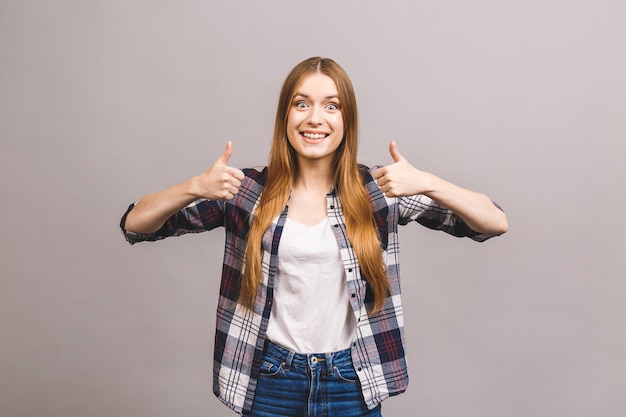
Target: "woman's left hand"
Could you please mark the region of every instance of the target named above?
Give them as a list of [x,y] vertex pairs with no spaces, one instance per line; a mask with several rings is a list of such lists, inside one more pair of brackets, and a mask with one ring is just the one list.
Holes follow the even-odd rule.
[[389,151],[393,159],[394,163],[375,170],[372,174],[383,193],[388,197],[398,197],[426,193],[431,190],[429,183],[429,175],[413,167],[399,152],[395,141],[391,141]]
[[508,224],[505,214],[484,194],[465,189],[442,179],[430,173],[418,170],[409,163],[398,151],[395,141],[392,141],[389,148],[394,163],[375,170],[372,174],[383,193],[388,197],[400,197],[412,195],[423,194],[436,201],[441,205],[453,211],[465,221],[473,230],[483,233],[502,234],[508,230]]

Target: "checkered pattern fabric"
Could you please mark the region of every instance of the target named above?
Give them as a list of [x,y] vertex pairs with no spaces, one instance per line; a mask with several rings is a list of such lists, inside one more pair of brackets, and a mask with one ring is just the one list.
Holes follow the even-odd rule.
[[[253,310],[246,309],[237,302],[242,276],[247,234],[267,176],[266,168],[261,171],[250,169],[244,170],[245,177],[237,195],[232,200],[220,201],[198,200],[173,215],[160,230],[151,234],[137,234],[124,230],[126,216],[135,205],[129,207],[121,222],[121,227],[127,240],[132,244],[141,241],[154,241],[168,237],[210,230],[220,226],[225,228],[225,247],[219,299],[217,310],[214,358],[214,392],[222,402],[238,413],[249,411],[252,405],[265,343],[265,335],[273,302],[273,283],[276,272],[278,247],[288,207],[278,216],[264,235],[262,246],[262,265],[263,277]],[[373,301],[348,238],[340,201],[332,190],[327,196],[327,213],[340,249],[346,276],[349,299],[357,320],[356,334],[351,349],[352,359],[361,384],[363,396],[368,407],[373,408],[387,397],[404,392],[408,383],[407,365],[405,356],[403,311],[400,292],[398,226],[414,221],[432,229],[440,230],[459,237],[468,237],[477,241],[483,241],[493,236],[474,232],[457,216],[425,195],[391,198],[385,197],[370,174],[375,168],[361,167],[362,176],[370,195],[382,248],[390,290],[383,309],[375,315],[367,316]]]

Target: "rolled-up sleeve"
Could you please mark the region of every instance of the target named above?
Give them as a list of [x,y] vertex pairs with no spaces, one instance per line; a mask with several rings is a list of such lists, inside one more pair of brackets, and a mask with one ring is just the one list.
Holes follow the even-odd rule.
[[[478,242],[482,242],[498,235],[495,234],[481,233],[470,228],[465,221],[451,210],[441,205],[426,195],[413,195],[415,196],[401,197],[397,199],[400,211],[399,224],[404,225],[412,221],[414,221],[430,229],[443,231],[455,237],[467,237]],[[495,206],[502,210],[498,205],[494,203]]]
[[174,236],[178,236],[190,233],[197,233],[213,229],[224,225],[224,203],[221,201],[216,201],[201,199],[193,202],[170,217],[161,228],[153,233],[143,234],[128,231],[125,227],[126,220],[128,215],[134,208],[136,203],[131,204],[121,219],[120,223],[120,227],[125,238],[131,245],[143,241],[155,241]]

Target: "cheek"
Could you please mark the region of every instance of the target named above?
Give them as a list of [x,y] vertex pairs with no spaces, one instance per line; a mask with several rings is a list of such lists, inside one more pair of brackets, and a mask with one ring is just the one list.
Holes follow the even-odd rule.
[[345,133],[343,118],[340,116],[335,120],[334,125],[334,129],[339,132],[341,133],[341,135],[342,137]]
[[292,108],[293,109],[290,109],[287,115],[287,126],[290,127],[296,127],[301,124],[303,120],[305,117],[302,112],[297,111]]
[[289,129],[288,127],[286,134],[287,132],[287,140],[289,144],[293,147],[297,144],[297,141],[296,141],[294,136],[295,134],[292,129]]
[[298,130],[298,123],[296,122],[296,118],[292,116],[291,111],[288,115],[286,123],[286,130],[287,136],[291,141],[294,130]]

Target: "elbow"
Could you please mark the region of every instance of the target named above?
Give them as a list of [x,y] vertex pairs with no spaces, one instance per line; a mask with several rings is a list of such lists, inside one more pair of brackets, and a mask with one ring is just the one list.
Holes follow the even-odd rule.
[[493,230],[489,231],[495,235],[501,235],[507,232],[509,227],[507,217],[504,211],[497,203],[493,202],[493,204],[496,209],[493,216],[492,221],[493,221],[491,229]]
[[469,224],[470,228],[477,232],[494,236],[502,235],[508,231],[508,222],[506,216],[502,211],[498,210],[498,212],[486,219],[482,222],[475,224]]
[[138,234],[149,234],[154,232],[159,229],[159,227],[153,228],[155,227],[150,228],[150,225],[146,224],[142,221],[141,217],[134,208],[135,208],[133,204],[129,209],[123,217],[120,223],[120,226],[123,231]]
[[159,230],[161,226],[159,225],[155,225],[147,224],[139,219],[137,219],[137,216],[133,216],[129,215],[126,219],[125,223],[122,227],[125,231],[137,234],[151,234]]
[[500,211],[500,213],[499,217],[496,222],[495,221],[493,225],[493,229],[491,232],[496,235],[501,235],[507,232],[509,227],[507,218],[504,212]]
[[132,216],[128,216],[125,220],[125,221],[121,226],[123,230],[132,233],[142,233],[143,231],[134,224]]
[[125,232],[138,233],[138,232],[134,223],[135,212],[133,210],[135,205],[131,205],[120,221],[120,225],[121,229]]
[[501,235],[507,232],[508,230],[508,223],[505,219],[498,227],[496,230],[496,234],[499,235]]
[[471,229],[478,233],[487,235],[492,237],[494,236],[498,236],[502,235],[508,231],[508,223],[506,221],[497,224],[495,223],[487,225],[483,225],[483,227],[471,227]]

